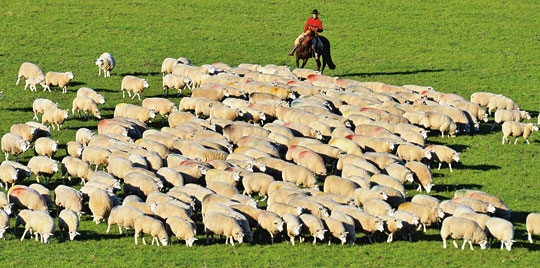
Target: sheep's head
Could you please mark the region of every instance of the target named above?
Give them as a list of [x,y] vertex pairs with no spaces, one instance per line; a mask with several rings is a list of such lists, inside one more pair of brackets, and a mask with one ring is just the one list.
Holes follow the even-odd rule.
[[187,238],[186,241],[186,246],[190,247],[193,246],[194,242],[199,239],[195,238],[197,237],[189,237],[191,238]]

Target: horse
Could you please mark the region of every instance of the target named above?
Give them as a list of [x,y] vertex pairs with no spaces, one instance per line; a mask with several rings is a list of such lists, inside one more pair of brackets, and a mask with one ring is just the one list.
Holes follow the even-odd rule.
[[[314,58],[314,52],[312,46],[312,41],[315,37],[315,31],[309,31],[309,32],[298,46],[296,50],[296,65],[299,69],[299,64],[300,58],[303,62],[301,68],[304,68],[309,58]],[[327,64],[332,71],[336,67],[332,60],[330,52],[330,43],[328,39],[322,35],[317,38],[323,43],[322,50],[318,53],[320,58],[316,59],[317,69],[322,74]],[[323,60],[322,65],[322,69],[320,60],[321,56]]]

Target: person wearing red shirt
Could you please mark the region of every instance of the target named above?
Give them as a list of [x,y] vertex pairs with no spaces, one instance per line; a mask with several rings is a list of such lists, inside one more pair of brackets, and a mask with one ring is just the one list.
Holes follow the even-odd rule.
[[[293,56],[295,51],[297,47],[305,36],[307,31],[309,30],[311,31],[315,31],[316,35],[317,36],[318,36],[319,33],[323,32],[323,28],[322,21],[318,18],[318,14],[319,14],[317,9],[312,10],[312,16],[308,19],[304,27],[303,33],[298,36],[295,41],[294,46],[288,55]],[[317,51],[318,49],[319,51],[322,46],[322,44],[318,37],[317,37],[313,40],[313,48]],[[315,53],[315,57],[317,60],[318,56],[318,53]]]

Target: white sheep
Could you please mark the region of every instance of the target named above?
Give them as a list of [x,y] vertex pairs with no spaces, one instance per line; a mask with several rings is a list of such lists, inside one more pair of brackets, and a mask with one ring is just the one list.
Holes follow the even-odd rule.
[[520,122],[526,119],[528,120],[531,119],[530,113],[526,111],[516,110],[511,110],[497,109],[494,115],[494,121],[491,130],[493,130],[496,125],[503,123],[507,121],[511,121]]
[[150,234],[152,237],[152,244],[153,246],[155,241],[158,247],[160,242],[164,246],[168,245],[169,239],[164,224],[159,220],[149,216],[143,215],[136,218],[134,224],[135,236],[134,234],[135,240],[135,244],[138,244],[138,237],[142,236],[143,245],[147,243],[144,238],[144,233]]
[[29,62],[23,62],[20,67],[18,73],[18,78],[16,84],[17,85],[19,84],[21,76],[22,77],[26,79],[39,79],[41,85],[45,88],[45,75],[41,68],[37,65]]
[[452,202],[456,202],[470,207],[473,211],[486,214],[491,213],[491,214],[495,213],[496,209],[494,205],[487,202],[472,198],[464,197],[455,197],[451,199]]
[[440,201],[438,198],[428,195],[420,194],[416,194],[411,198],[411,202],[425,205],[436,208],[439,207],[440,203]]
[[181,217],[177,216],[173,216],[166,219],[165,225],[178,240],[182,239],[186,242],[186,246],[191,247],[197,239],[195,236],[196,234],[196,229],[185,219]]
[[213,234],[222,235],[226,237],[226,245],[230,239],[231,246],[234,246],[234,240],[239,241],[237,242],[242,243],[245,235],[241,226],[238,221],[234,218],[221,213],[214,212],[206,214],[203,220],[204,227],[206,236],[206,243],[209,244],[209,234]]
[[383,200],[378,198],[370,198],[363,201],[363,208],[364,212],[377,217],[379,216],[386,215],[392,215],[394,211],[390,205],[391,204],[389,204]]
[[161,68],[161,72],[163,75],[172,73],[172,69],[173,65],[179,63],[179,60],[175,58],[165,58],[162,63]]
[[91,130],[87,128],[80,128],[76,130],[75,141],[76,141],[83,145],[83,146],[87,146],[91,139],[94,135],[95,133]]
[[282,217],[286,225],[286,232],[289,237],[289,240],[292,245],[295,245],[295,237],[299,236],[303,225],[297,216],[289,213],[285,213],[287,214],[282,215]]
[[98,76],[102,75],[101,74],[101,70],[103,70],[104,75],[105,79],[106,77],[110,77],[110,71],[114,69],[115,65],[115,60],[113,56],[109,53],[107,52],[103,52],[99,57],[95,62],[95,65],[99,66],[98,67]]
[[9,154],[13,154],[16,158],[17,163],[18,161],[18,156],[28,150],[30,146],[29,142],[25,140],[19,135],[12,133],[8,132],[2,136],[0,143],[1,143],[2,150],[5,154],[5,159],[7,162],[9,155]]
[[82,154],[83,149],[83,145],[81,143],[74,141],[68,141],[66,144],[66,151],[67,155],[72,156],[78,158],[80,158]]
[[53,201],[51,196],[51,192],[48,188],[41,184],[37,183],[33,183],[29,185],[29,188],[36,190],[45,200],[49,211],[52,210],[54,202]]
[[359,207],[362,206],[365,201],[369,199],[377,198],[383,200],[387,200],[388,196],[386,192],[382,191],[377,191],[370,189],[358,188],[354,190],[353,196],[355,204],[355,205]]
[[485,233],[476,222],[468,219],[457,217],[452,217],[445,218],[443,221],[440,234],[442,238],[443,242],[443,248],[446,248],[446,240],[449,236],[453,239],[453,243],[456,248],[458,248],[456,241],[456,239],[464,238],[464,242],[461,247],[461,249],[464,249],[466,243],[468,242],[472,251],[473,249],[472,242],[480,244],[481,249],[485,249],[487,244],[487,237]]
[[275,181],[273,177],[267,174],[258,172],[255,172],[248,174],[243,177],[241,182],[244,189],[243,194],[250,196],[254,193],[258,193],[260,196],[264,196],[263,200],[267,198],[268,194],[268,188],[271,182]]
[[51,108],[46,110],[45,110],[43,115],[41,124],[50,123],[52,128],[53,130],[55,125],[59,131],[62,125],[68,117],[68,110],[64,110],[56,108]]
[[34,144],[34,151],[36,155],[46,156],[50,158],[54,156],[56,154],[58,147],[58,141],[56,141],[46,137],[41,137],[37,139],[36,140]]
[[45,80],[45,84],[44,91],[47,90],[50,92],[50,86],[58,86],[62,89],[62,93],[67,93],[67,86],[72,79],[74,79],[73,73],[71,72],[56,72],[50,71],[46,73]]
[[146,123],[150,121],[151,119],[155,118],[155,113],[154,111],[144,107],[136,105],[124,103],[120,103],[115,106],[114,115],[114,117],[123,117],[127,118],[136,119],[142,122]]
[[36,134],[37,128],[28,124],[20,123],[11,125],[9,133],[10,132],[16,134],[20,136],[25,140],[29,142],[33,142],[36,137]]
[[103,104],[105,103],[105,99],[104,96],[96,92],[94,89],[86,87],[82,87],[78,89],[76,95],[78,97],[84,96],[89,97],[94,100],[97,104]]
[[58,166],[59,162],[58,161],[45,156],[33,156],[29,161],[27,165],[30,169],[31,173],[36,174],[36,180],[39,184],[40,180],[39,179],[40,175],[44,175],[46,179],[46,183],[48,183],[51,177],[58,172]]
[[155,114],[159,114],[163,117],[165,118],[169,116],[172,112],[177,112],[178,110],[176,104],[169,100],[164,98],[154,97],[150,98],[145,98],[142,102],[142,107],[144,107],[148,109],[153,110]]
[[511,143],[508,139],[509,136],[516,136],[514,143],[515,145],[521,135],[529,145],[530,143],[528,138],[531,133],[538,130],[538,125],[531,123],[524,123],[512,121],[503,122],[502,129],[503,134],[502,141],[503,146],[506,142]]
[[503,218],[510,219],[511,211],[508,206],[504,204],[500,198],[484,192],[476,190],[462,189],[464,190],[458,190],[454,192],[454,197],[467,197],[477,199],[494,205],[496,208],[495,216]]
[[411,184],[414,180],[414,175],[412,171],[407,168],[403,165],[396,163],[388,165],[382,170],[382,173],[392,176],[398,179],[404,184],[407,182],[411,182]]
[[[271,244],[273,244],[274,240],[274,235],[275,235],[283,231],[283,226],[284,222],[282,218],[277,214],[273,212],[269,211],[261,211],[257,219],[257,220],[260,232],[263,229],[270,233],[271,239]],[[261,235],[262,232],[258,233]]]
[[33,106],[32,104],[34,115],[33,119],[38,120],[38,113],[44,113],[44,111],[50,108],[58,108],[58,103],[56,103],[48,99],[42,98],[36,98],[33,102]]
[[71,187],[63,185],[59,185],[54,189],[55,199],[55,205],[59,208],[63,208],[72,210],[76,212],[79,218],[81,214],[83,209],[83,196],[82,192]]
[[98,224],[109,216],[111,210],[113,206],[113,201],[105,190],[98,189],[89,195],[89,200],[88,204],[91,212],[92,212],[92,216],[94,223]]
[[530,213],[527,215],[526,222],[526,227],[528,239],[529,243],[533,243],[532,235],[535,234],[535,235],[540,234],[540,213]]
[[340,241],[342,245],[346,243],[347,241],[348,233],[349,233],[346,228],[344,222],[335,218],[331,217],[323,217],[322,220],[327,230],[330,235],[328,244],[330,245],[331,243],[332,237],[336,238]]
[[121,206],[116,206],[112,208],[108,218],[108,223],[107,221],[108,226],[106,232],[108,234],[110,230],[110,226],[116,224],[118,227],[120,235],[123,227],[126,231],[126,236],[128,235],[127,230],[134,227],[135,223],[135,219],[145,214],[137,208],[130,205],[123,205]]
[[410,161],[405,164],[405,168],[406,167],[411,170],[414,174],[414,181],[418,183],[418,186],[417,191],[421,191],[423,187],[426,191],[428,193],[429,193],[435,184],[433,183],[433,179],[431,171],[425,164],[415,161]]
[[0,210],[0,239],[4,239],[5,241],[5,232],[10,226],[10,220],[8,215],[4,210]]
[[489,97],[489,101],[487,105],[488,114],[492,115],[491,114],[491,112],[498,109],[511,110],[519,110],[519,108],[517,104],[511,99],[505,96],[498,94],[500,95],[495,95],[490,98]]
[[30,169],[27,166],[17,162],[6,160],[8,161],[3,161],[0,165],[7,165],[11,166],[15,168],[17,172],[17,180],[21,181],[25,179],[31,175]]
[[95,165],[95,171],[97,171],[98,167],[101,166],[105,167],[108,166],[111,153],[111,151],[105,148],[104,148],[97,146],[87,146],[83,151],[81,156],[82,160],[87,162],[91,165]]
[[396,154],[403,160],[408,162],[409,161],[423,161],[421,160],[426,159],[430,160],[432,156],[431,151],[421,147],[420,146],[409,143],[401,143],[397,149]]
[[356,189],[360,186],[352,180],[333,175],[330,176],[327,176],[324,182],[323,189],[324,193],[331,193],[343,195],[354,199],[354,194]]
[[470,95],[470,102],[479,104],[480,106],[484,106],[484,107],[488,105],[490,98],[497,95],[497,94],[489,92],[476,92]]
[[412,234],[417,231],[416,230],[416,229],[420,222],[419,223],[419,218],[415,215],[409,212],[401,210],[398,210],[394,212],[394,217],[401,220],[403,225],[401,229],[403,236],[404,241],[407,237],[409,241],[412,242]]
[[433,160],[434,161],[439,163],[438,168],[439,171],[443,163],[448,163],[450,171],[450,172],[454,172],[452,170],[451,163],[452,161],[459,162],[460,153],[457,152],[451,148],[447,146],[443,145],[430,145],[425,148],[425,149],[430,151],[432,156]]
[[307,188],[313,188],[317,187],[317,178],[309,168],[302,166],[298,165],[288,165],[283,168],[282,173],[282,179],[286,182],[290,182],[294,183],[299,186],[301,185]]
[[492,240],[488,244],[491,245],[493,239],[497,239],[501,241],[501,251],[505,247],[510,252],[512,245],[514,241],[514,228],[513,224],[509,221],[501,218],[493,217],[485,223],[485,230],[487,234],[488,240]]
[[402,229],[404,225],[402,220],[393,216],[385,215],[384,215],[377,216],[382,219],[382,220],[386,223],[384,224],[385,228],[384,232],[388,235],[387,242],[388,243],[392,242],[394,233]]
[[435,112],[425,112],[422,121],[419,123],[426,128],[433,130],[438,130],[441,132],[441,136],[444,137],[444,133],[446,133],[450,136],[454,137],[457,132],[457,126],[450,116],[441,113]]
[[[136,194],[142,198],[146,198],[149,193],[157,191],[162,187],[162,183],[161,185],[156,182],[153,177],[141,173],[135,172],[130,172],[125,175],[124,180],[124,192],[128,193],[132,193]],[[157,177],[154,178],[159,179]]]
[[140,100],[140,95],[145,89],[149,87],[148,80],[136,77],[131,75],[126,75],[122,80],[121,85],[121,89],[123,98],[125,98],[125,94],[126,90],[128,92],[128,96],[131,97],[131,93],[133,93],[133,95],[132,100],[136,95]]
[[170,88],[178,90],[177,91],[177,96],[180,96],[182,90],[186,88],[191,89],[192,87],[192,83],[191,79],[187,76],[183,76],[171,74],[168,74],[163,77],[163,81],[162,85],[164,94],[166,96],[168,96],[168,92]]
[[8,183],[11,186],[15,185],[18,179],[18,172],[16,168],[10,165],[0,165],[0,180],[4,186],[6,191],[8,190]]
[[[313,238],[313,245],[314,243],[315,245],[317,237],[320,241],[324,240],[325,233],[329,230],[325,229],[322,219],[318,217],[310,214],[303,214],[299,216],[299,218],[303,225],[303,233],[307,233],[311,235]],[[299,242],[303,242],[303,238],[301,238]]]
[[44,137],[49,137],[51,133],[50,132],[50,128],[38,122],[31,121],[24,123],[30,125],[36,128],[35,138]]
[[91,114],[98,119],[101,119],[101,113],[97,103],[91,98],[86,96],[78,96],[72,100],[72,115],[74,116],[76,112],[79,117],[81,116],[80,114],[81,110],[84,114],[85,119],[88,119],[88,114]]
[[28,216],[24,219],[25,223],[25,230],[21,237],[21,241],[23,241],[26,235],[29,230],[34,232],[35,236],[35,240],[38,241],[38,236],[40,236],[41,243],[49,243],[50,237],[54,235],[56,227],[54,220],[47,212],[39,211],[29,211]]
[[62,235],[63,230],[67,232],[71,241],[78,235],[81,235],[78,231],[80,220],[76,212],[72,210],[68,209],[64,209],[59,213],[58,218],[58,227]]
[[444,212],[439,208],[434,208],[426,205],[418,204],[410,202],[405,202],[399,205],[398,210],[402,210],[407,211],[413,214],[419,218],[420,222],[423,227],[423,231],[426,232],[426,226],[429,226],[438,221],[444,217]]

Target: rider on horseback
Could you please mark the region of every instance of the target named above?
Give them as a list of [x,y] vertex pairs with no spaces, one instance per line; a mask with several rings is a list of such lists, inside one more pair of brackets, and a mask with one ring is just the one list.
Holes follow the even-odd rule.
[[318,33],[323,32],[323,28],[321,20],[318,17],[319,12],[315,8],[312,12],[312,16],[308,19],[304,27],[303,33],[298,36],[295,41],[295,45],[289,53],[288,56],[293,56],[295,51],[297,47],[305,36],[311,31],[315,32],[315,37],[312,43],[313,50],[315,51],[315,59],[318,59],[318,52],[322,50],[322,43],[318,37]]

